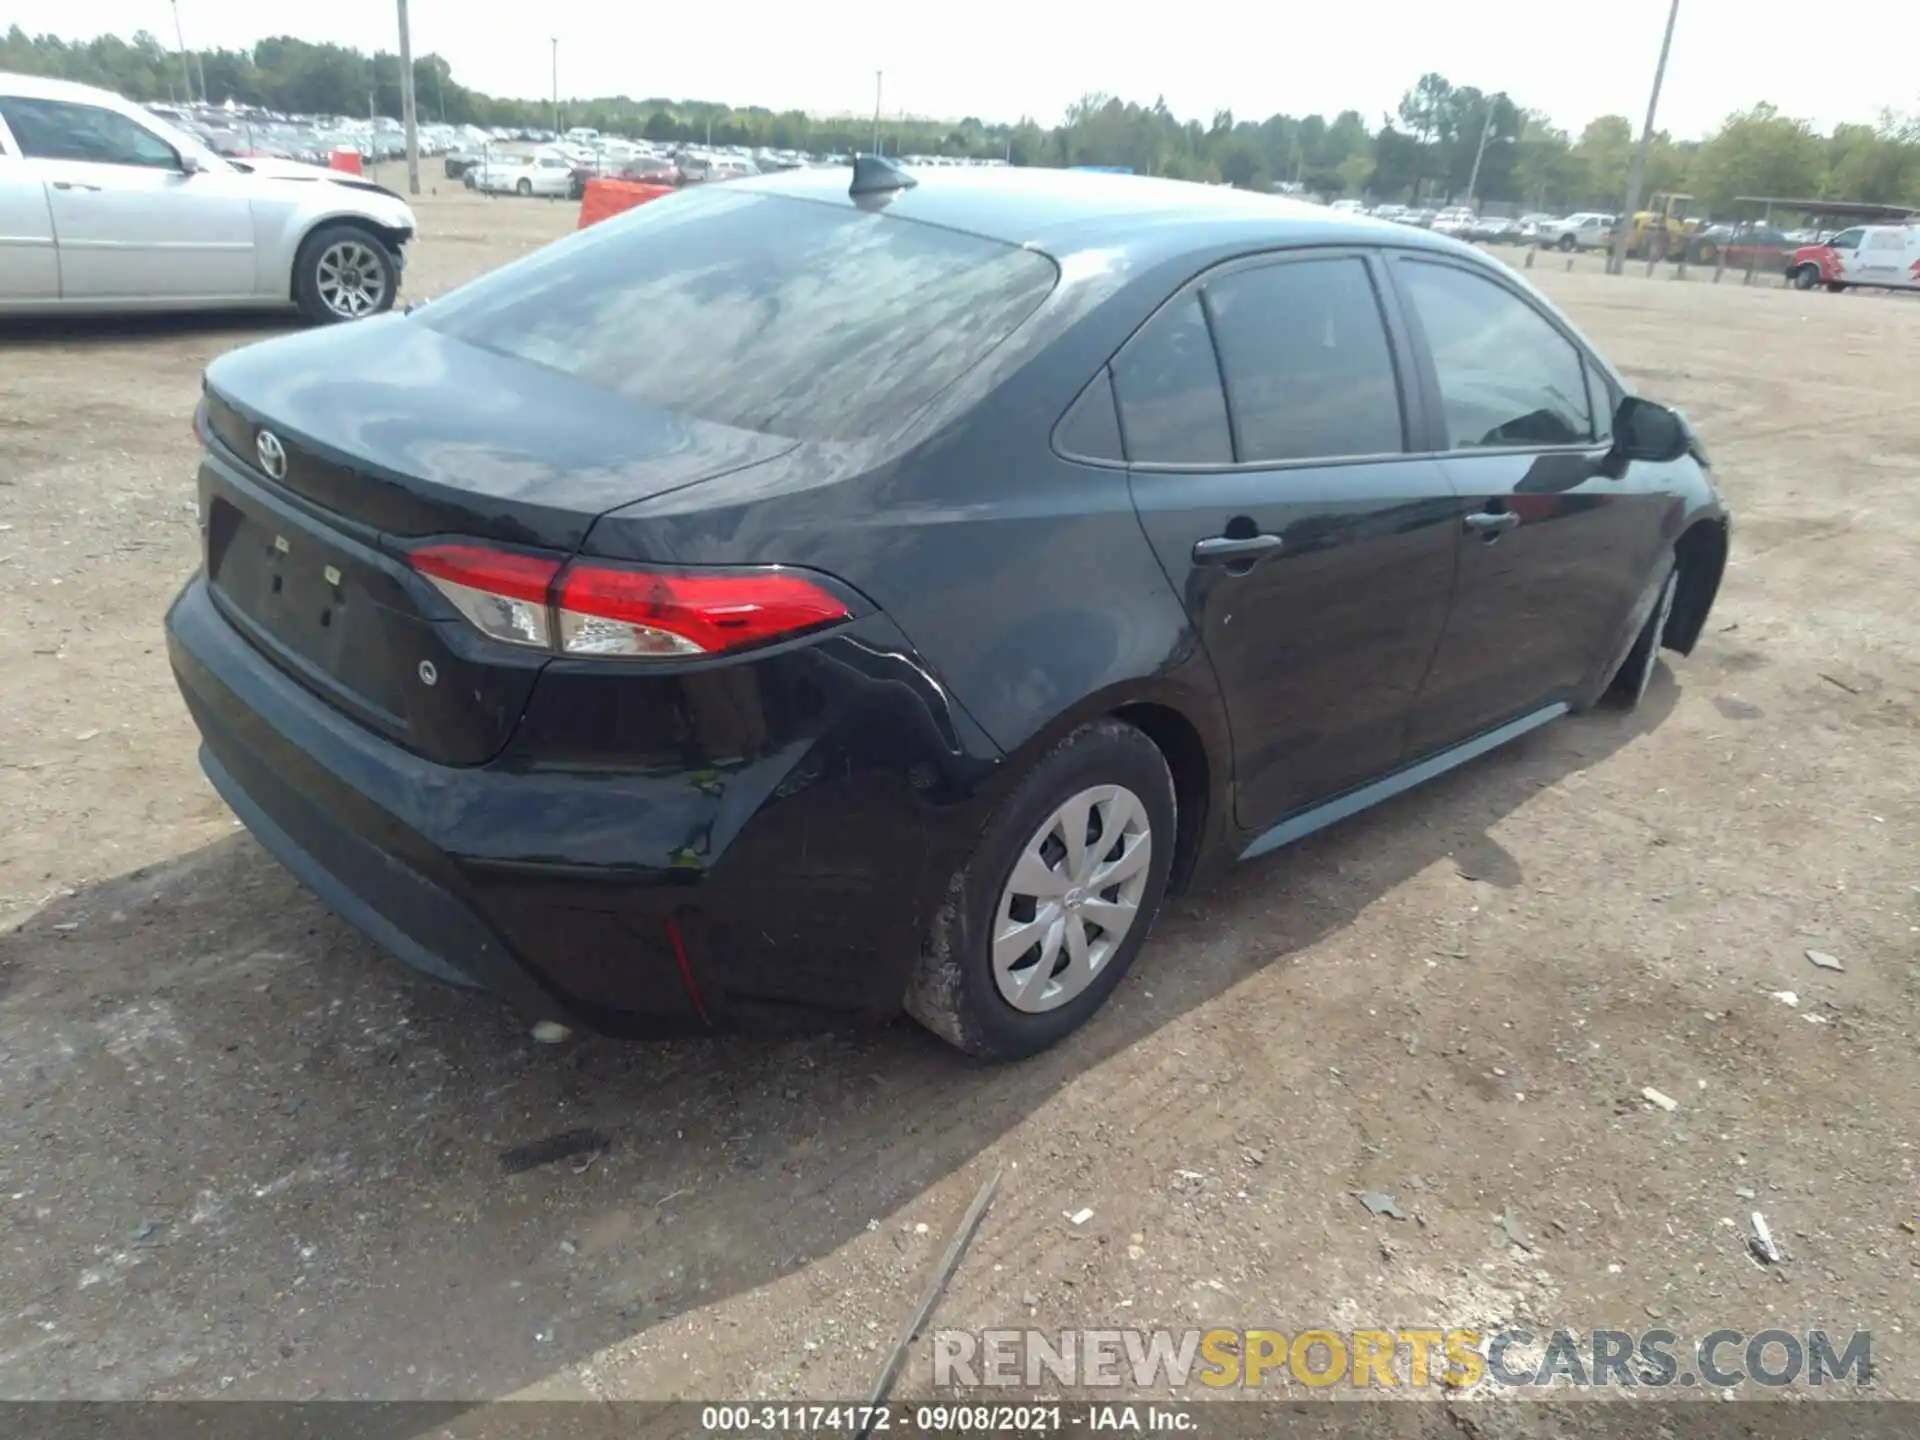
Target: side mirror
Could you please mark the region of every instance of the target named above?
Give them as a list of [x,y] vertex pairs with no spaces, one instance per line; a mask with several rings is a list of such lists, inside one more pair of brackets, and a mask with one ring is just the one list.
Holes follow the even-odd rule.
[[197,156],[189,152],[178,152],[179,169],[182,173],[189,176],[205,172],[206,167]]
[[1622,401],[1614,417],[1615,450],[1623,460],[1656,463],[1670,463],[1686,455],[1691,447],[1692,437],[1684,419],[1672,409],[1636,396],[1627,396]]

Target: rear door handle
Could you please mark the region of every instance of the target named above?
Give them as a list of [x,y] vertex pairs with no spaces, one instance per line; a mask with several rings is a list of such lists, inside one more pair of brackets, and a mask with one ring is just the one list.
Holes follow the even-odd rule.
[[1495,512],[1476,512],[1465,515],[1463,521],[1466,528],[1490,537],[1520,524],[1521,517],[1518,513],[1509,511]]
[[100,191],[101,186],[83,182],[61,181],[56,180],[51,183],[55,189],[66,191],[77,191],[96,192]]
[[1202,539],[1194,544],[1192,555],[1195,564],[1221,564],[1252,561],[1280,550],[1284,543],[1282,536],[1270,534],[1258,534],[1239,538],[1219,536]]

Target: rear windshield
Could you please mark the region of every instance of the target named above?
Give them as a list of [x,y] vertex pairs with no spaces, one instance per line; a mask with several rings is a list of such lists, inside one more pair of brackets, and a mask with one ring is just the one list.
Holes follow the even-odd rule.
[[636,400],[730,426],[805,440],[853,440],[878,435],[907,419],[1014,330],[1049,293],[1058,275],[1051,260],[1028,250],[943,229],[833,205],[724,188],[665,196],[504,268],[428,305],[416,318],[451,338],[545,366]]

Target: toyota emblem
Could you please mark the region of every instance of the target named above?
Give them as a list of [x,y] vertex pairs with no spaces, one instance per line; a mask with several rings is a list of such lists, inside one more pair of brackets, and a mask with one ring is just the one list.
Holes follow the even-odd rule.
[[275,481],[285,478],[287,464],[286,453],[281,441],[272,432],[262,429],[256,437],[256,453],[262,471]]

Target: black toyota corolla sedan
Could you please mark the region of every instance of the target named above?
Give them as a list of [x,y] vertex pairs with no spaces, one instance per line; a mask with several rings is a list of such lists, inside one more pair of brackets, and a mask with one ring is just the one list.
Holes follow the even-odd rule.
[[1687,654],[1701,634],[1728,555],[1728,524],[1699,441],[1678,413],[1634,395],[1574,327],[1506,268],[1445,237],[1246,193],[1134,177],[1025,170],[902,171],[866,161],[687,190],[580,233],[409,313],[251,345],[211,365],[198,418],[204,562],[168,615],[171,659],[213,784],[264,845],[341,914],[421,971],[511,998],[534,1016],[621,1034],[828,1024],[908,1013],[967,1052],[1004,1059],[1037,1052],[1082,1024],[1122,980],[1167,893],[1216,860],[1263,854],[1571,711],[1641,698],[1661,647]]

